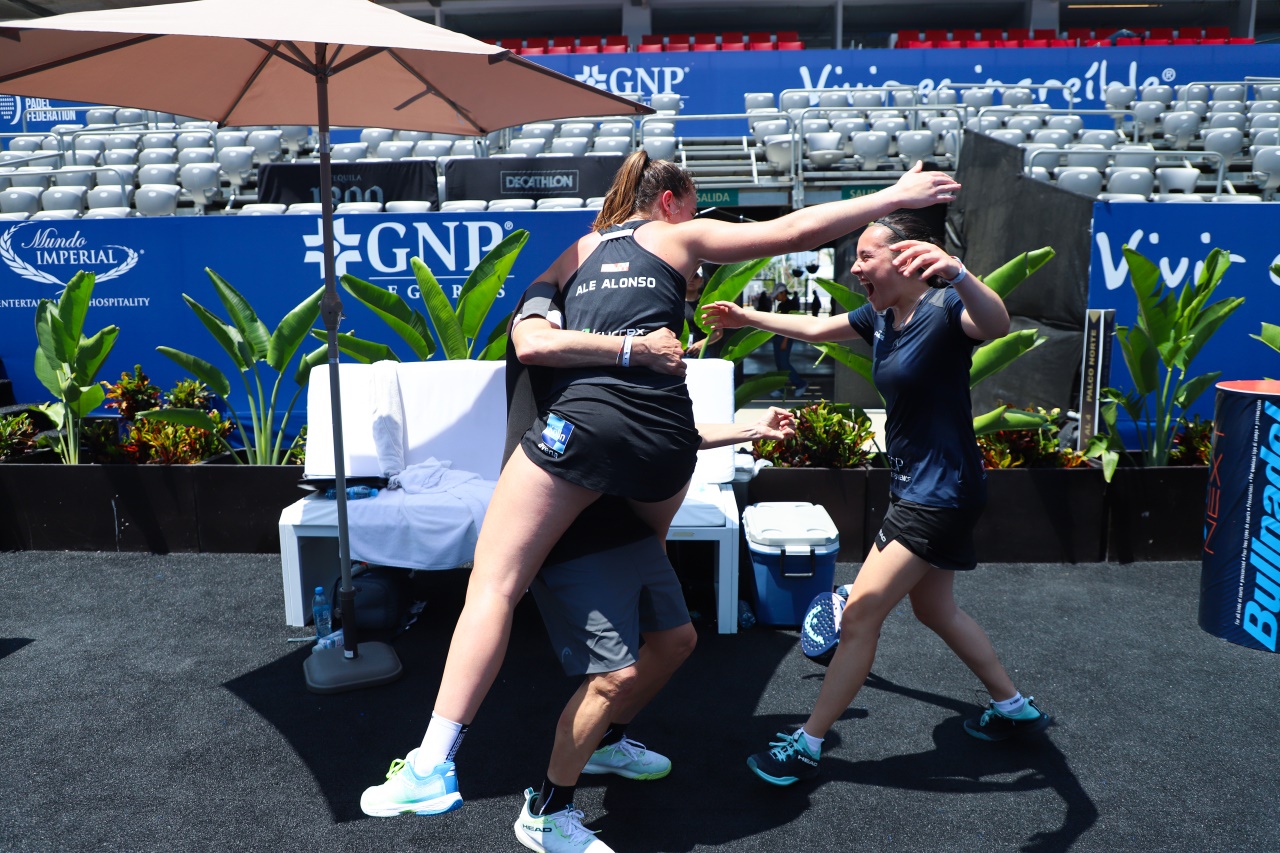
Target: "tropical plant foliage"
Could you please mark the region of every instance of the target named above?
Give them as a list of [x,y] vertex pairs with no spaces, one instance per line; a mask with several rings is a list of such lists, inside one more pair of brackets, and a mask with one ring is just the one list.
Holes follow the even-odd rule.
[[846,404],[823,402],[792,410],[795,420],[795,435],[785,440],[757,440],[753,446],[753,455],[758,459],[764,459],[779,467],[815,467],[850,468],[864,465],[872,456],[874,433],[870,419],[865,413]]
[[[185,293],[183,298],[231,360],[245,386],[251,418],[247,426],[233,408],[229,411],[246,457],[235,456],[236,460],[256,464],[281,464],[287,449],[282,445],[290,414],[306,385],[312,368],[325,359],[324,347],[303,356],[291,376],[297,387],[277,428],[275,421],[276,406],[290,365],[318,316],[324,288],[318,289],[294,308],[270,331],[243,295],[211,269],[205,269],[231,322],[222,319]],[[231,394],[231,384],[226,374],[212,363],[170,347],[162,346],[156,350],[174,361],[226,401]],[[142,419],[157,419],[201,428],[219,436],[222,429],[206,410],[195,408],[153,409],[139,414]],[[225,448],[232,449],[225,439],[219,439]]]
[[[486,254],[468,276],[461,290],[455,307],[425,263],[418,257],[410,261],[426,311],[425,316],[398,294],[350,275],[344,275],[341,280],[344,289],[386,323],[405,343],[419,360],[430,360],[438,350],[447,359],[497,360],[505,357],[507,337],[506,321],[498,323],[487,340],[481,345],[478,335],[521,250],[528,240],[529,232],[518,228]],[[389,347],[360,339],[352,335],[339,335],[338,345],[341,351],[361,363],[388,360],[400,361],[400,356]],[[323,340],[323,331],[315,334]]]
[[94,378],[112,350],[119,332],[118,327],[111,325],[86,338],[83,329],[96,278],[92,273],[79,272],[67,285],[57,301],[42,298],[37,305],[35,322],[38,345],[34,361],[36,376],[58,402],[38,407],[60,427],[54,446],[64,463],[77,464],[80,458],[82,420],[105,401],[105,392]]
[[1126,393],[1113,388],[1104,389],[1103,431],[1091,439],[1088,455],[1100,457],[1108,481],[1126,450],[1117,428],[1117,410],[1123,410],[1136,425],[1141,463],[1147,466],[1168,465],[1174,437],[1185,421],[1182,413],[1221,376],[1221,371],[1192,376],[1191,363],[1210,338],[1244,302],[1244,297],[1231,297],[1209,302],[1231,263],[1228,251],[1214,248],[1205,259],[1195,283],[1187,283],[1177,294],[1164,281],[1156,264],[1127,246],[1123,249],[1138,307],[1137,321],[1131,326],[1118,326],[1115,334],[1134,388]]
[[1060,444],[1060,433],[1065,419],[1060,409],[1038,409],[1010,410],[1010,417],[1026,412],[1044,419],[1039,427],[991,432],[978,436],[978,443],[986,468],[1066,468],[1085,467],[1089,464],[1085,454]]

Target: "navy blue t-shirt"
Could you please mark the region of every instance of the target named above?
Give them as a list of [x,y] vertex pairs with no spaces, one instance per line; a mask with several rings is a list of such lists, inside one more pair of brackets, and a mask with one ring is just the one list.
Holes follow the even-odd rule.
[[886,403],[886,451],[892,474],[891,491],[901,499],[933,507],[965,508],[982,506],[986,500],[986,479],[973,428],[969,381],[973,349],[982,342],[971,338],[961,329],[962,300],[952,287],[928,292],[905,328],[895,331],[892,309],[878,315],[868,304],[848,314],[851,327],[873,347],[873,381]]

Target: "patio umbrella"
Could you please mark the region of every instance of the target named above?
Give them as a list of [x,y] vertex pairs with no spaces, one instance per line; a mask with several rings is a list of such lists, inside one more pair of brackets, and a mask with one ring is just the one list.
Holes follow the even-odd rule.
[[[217,121],[221,125],[295,124],[319,127],[320,187],[330,187],[329,123],[478,135],[530,121],[585,116],[646,114],[651,109],[550,71],[502,49],[361,0],[196,0],[189,2],[67,14],[38,19],[0,22],[0,93],[132,106]],[[400,662],[385,643],[359,644],[354,634],[354,591],[351,583],[336,337],[342,307],[335,287],[331,196],[322,191],[325,294],[321,309],[328,337],[338,521],[345,645],[341,654],[312,653],[306,664],[308,687],[320,693],[389,682],[400,674]]]

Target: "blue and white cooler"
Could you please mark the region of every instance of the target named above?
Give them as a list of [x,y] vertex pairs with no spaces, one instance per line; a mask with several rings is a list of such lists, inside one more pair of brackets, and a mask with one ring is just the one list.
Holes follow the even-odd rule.
[[1207,632],[1241,646],[1277,653],[1278,621],[1280,617],[1280,380],[1218,382],[1205,519],[1205,540],[1203,548],[1199,624]]
[[836,526],[824,508],[807,502],[764,502],[748,506],[744,512],[742,525],[752,560],[756,595],[756,616],[759,624],[782,627],[799,627],[803,621],[806,609],[816,595],[831,592],[834,582],[835,565],[839,548],[839,536]]

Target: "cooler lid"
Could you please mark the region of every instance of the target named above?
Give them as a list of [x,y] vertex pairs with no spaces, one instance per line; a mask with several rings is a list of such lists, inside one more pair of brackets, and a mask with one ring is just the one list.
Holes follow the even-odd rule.
[[805,502],[763,502],[748,506],[743,513],[743,529],[748,541],[760,545],[777,548],[792,546],[818,546],[836,543],[839,538],[837,528],[823,506]]

